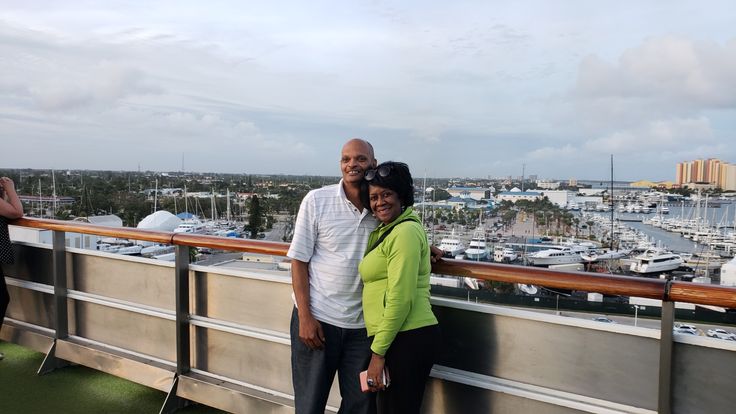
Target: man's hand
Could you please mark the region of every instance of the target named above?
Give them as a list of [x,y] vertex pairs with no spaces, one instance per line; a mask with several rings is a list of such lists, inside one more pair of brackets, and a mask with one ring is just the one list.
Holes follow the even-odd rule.
[[309,316],[303,317],[300,314],[299,319],[299,334],[300,340],[312,350],[323,349],[324,347],[325,339],[321,323],[313,317]]

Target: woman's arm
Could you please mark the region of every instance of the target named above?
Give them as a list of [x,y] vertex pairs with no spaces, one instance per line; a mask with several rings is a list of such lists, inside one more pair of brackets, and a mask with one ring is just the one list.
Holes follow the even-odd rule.
[[415,296],[418,279],[418,274],[422,251],[422,238],[418,236],[415,226],[404,224],[394,230],[392,234],[385,242],[384,252],[387,258],[387,286],[383,316],[375,335],[371,348],[373,354],[368,369],[368,378],[372,378],[375,386],[370,388],[374,391],[384,389],[384,385],[380,381],[385,365],[385,354],[401,328],[404,324],[409,313]]
[[0,185],[3,189],[5,194],[5,198],[0,198],[0,215],[10,219],[15,219],[23,216],[23,209],[22,204],[16,192],[12,179],[5,177],[0,177]]
[[371,349],[378,355],[384,355],[398,332],[404,324],[409,313],[416,294],[419,267],[422,251],[422,244],[420,235],[414,224],[406,223],[397,227],[386,241],[384,251],[387,258],[387,287],[384,300],[385,304],[382,319],[375,336]]

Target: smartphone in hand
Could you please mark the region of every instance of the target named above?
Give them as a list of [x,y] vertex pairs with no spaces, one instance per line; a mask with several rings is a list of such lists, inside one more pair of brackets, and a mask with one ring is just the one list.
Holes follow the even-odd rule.
[[370,392],[370,388],[367,383],[367,370],[360,372],[359,376],[360,378],[361,391],[365,393]]
[[[359,377],[360,377],[361,391],[364,392],[369,392],[371,391],[370,387],[367,382],[367,370],[360,372]],[[383,368],[381,380],[384,387],[388,387],[390,384],[390,377],[387,368]]]

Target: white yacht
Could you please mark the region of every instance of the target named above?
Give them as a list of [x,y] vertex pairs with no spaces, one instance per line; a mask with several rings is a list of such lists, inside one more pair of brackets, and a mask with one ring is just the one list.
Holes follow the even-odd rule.
[[619,250],[603,249],[599,250],[592,250],[580,254],[582,259],[587,262],[592,262],[606,260],[613,260],[622,258],[626,256],[632,252],[628,249]]
[[443,238],[440,243],[439,249],[443,250],[445,256],[453,258],[464,253],[466,249],[464,244],[460,240],[456,238],[453,231],[450,236]]
[[476,231],[473,236],[469,243],[468,247],[465,251],[465,255],[468,260],[478,261],[487,259],[488,253],[485,236],[485,231],[481,229]]
[[502,245],[496,245],[494,248],[494,253],[493,258],[494,262],[507,263],[515,261],[519,257],[516,253],[512,248]]
[[175,233],[203,233],[205,229],[205,225],[197,218],[189,218],[191,219],[186,219],[181,222],[173,231]]
[[629,269],[636,273],[643,274],[665,272],[677,269],[683,265],[684,261],[681,256],[663,249],[649,249],[643,253],[634,257]]
[[545,266],[559,264],[564,264],[581,263],[583,260],[581,256],[581,251],[568,247],[562,247],[560,248],[554,248],[543,250],[527,255],[527,257],[530,263],[535,266]]

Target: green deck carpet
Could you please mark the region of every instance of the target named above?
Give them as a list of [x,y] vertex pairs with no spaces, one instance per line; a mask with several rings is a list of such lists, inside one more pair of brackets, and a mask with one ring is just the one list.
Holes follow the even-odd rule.
[[[165,393],[82,366],[72,366],[57,370],[42,376],[35,374],[44,359],[43,354],[12,344],[0,341],[0,352],[5,353],[5,359],[0,362],[0,413],[5,414],[66,414],[100,414],[158,413],[165,399]],[[199,413],[204,414],[223,413],[222,411],[200,405],[193,405],[178,412],[188,414]]]

